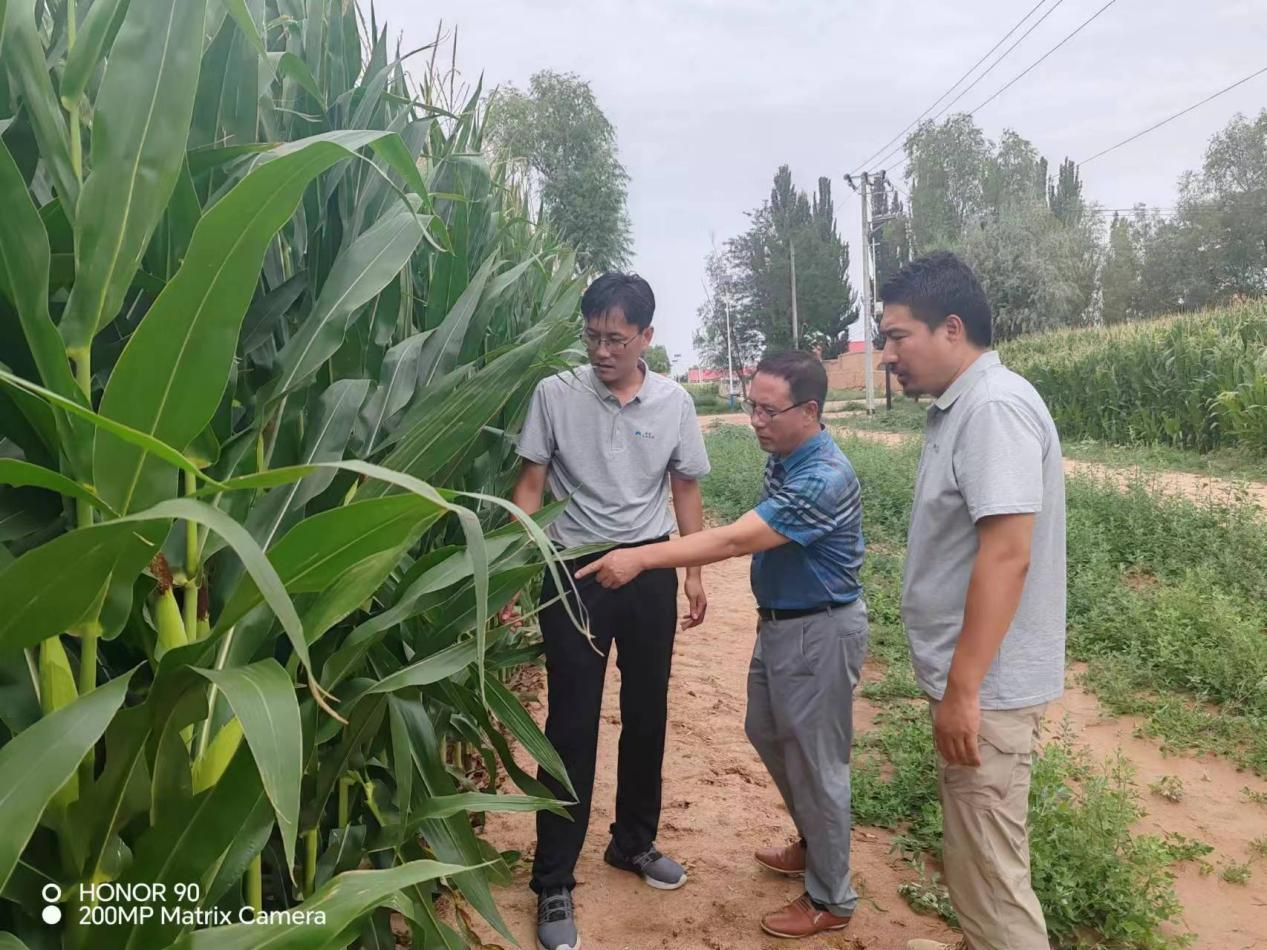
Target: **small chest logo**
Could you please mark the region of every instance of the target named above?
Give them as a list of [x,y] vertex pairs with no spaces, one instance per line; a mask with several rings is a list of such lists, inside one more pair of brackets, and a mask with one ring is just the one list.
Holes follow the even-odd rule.
[[634,435],[637,438],[648,440],[653,440],[655,437],[652,432],[645,430],[635,430]]

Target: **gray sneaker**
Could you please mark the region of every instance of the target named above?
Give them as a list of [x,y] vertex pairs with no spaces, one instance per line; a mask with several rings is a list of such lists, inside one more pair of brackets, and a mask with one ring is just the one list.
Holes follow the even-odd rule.
[[685,884],[687,877],[685,869],[677,862],[661,854],[653,845],[637,855],[625,856],[616,847],[614,841],[608,845],[603,858],[610,865],[619,869],[639,874],[648,885],[661,890],[674,890]]
[[571,892],[566,888],[559,887],[544,890],[538,897],[538,926],[537,933],[539,950],[580,950],[580,940],[575,923],[575,915]]

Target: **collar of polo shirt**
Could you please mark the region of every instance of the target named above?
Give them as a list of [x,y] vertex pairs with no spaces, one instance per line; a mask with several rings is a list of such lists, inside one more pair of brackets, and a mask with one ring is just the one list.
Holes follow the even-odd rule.
[[[589,367],[589,377],[595,389],[596,394],[605,400],[611,400],[619,403],[619,399],[593,371],[593,367]],[[651,373],[645,361],[640,358],[637,363],[643,374],[642,382],[637,392],[631,401],[643,401],[643,396],[646,390]]]
[[973,386],[980,376],[993,366],[999,365],[1001,361],[997,351],[990,350],[983,353],[965,370],[961,374],[932,405],[943,412],[950,409],[956,400]]

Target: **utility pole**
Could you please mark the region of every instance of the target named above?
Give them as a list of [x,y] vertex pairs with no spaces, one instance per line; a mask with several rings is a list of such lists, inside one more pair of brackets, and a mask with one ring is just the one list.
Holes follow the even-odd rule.
[[864,343],[864,374],[866,398],[866,410],[868,415],[873,415],[875,410],[873,336],[871,328],[872,310],[872,302],[871,211],[871,185],[869,173],[863,172],[861,179],[862,227],[863,240],[862,245],[862,308]]
[[729,295],[725,294],[723,300],[726,323],[728,375],[727,379],[728,391],[728,408],[733,411],[735,407],[735,387],[732,352],[731,337],[730,304]]
[[[873,180],[868,172],[861,173],[860,188],[851,175],[845,175],[845,181],[852,189],[860,194],[862,206],[862,320],[864,337],[866,405],[868,414],[873,414],[875,410],[874,357],[874,319],[878,308],[875,298],[875,281],[876,269],[874,235],[876,227],[896,217],[895,214],[874,215],[872,204],[872,186],[882,189],[887,188],[886,173],[881,169]],[[891,387],[886,366],[886,404],[891,410]]]
[[793,348],[799,348],[799,339],[795,258],[795,249],[793,241],[789,238],[791,268],[791,304]]

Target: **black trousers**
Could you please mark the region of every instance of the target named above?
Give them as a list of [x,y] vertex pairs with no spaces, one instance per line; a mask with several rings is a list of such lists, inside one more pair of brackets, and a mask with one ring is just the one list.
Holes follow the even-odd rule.
[[[607,661],[613,641],[617,646],[617,664],[621,674],[621,718],[615,820],[610,829],[617,848],[625,855],[635,855],[650,846],[656,838],[661,808],[661,774],[666,730],[667,694],[676,624],[678,579],[674,569],[659,569],[645,572],[623,588],[606,590],[591,576],[576,582],[580,598],[588,613],[594,646],[574,627],[561,602],[546,608],[540,616],[546,659],[549,709],[545,734],[560,755],[577,794],[578,803],[568,809],[571,820],[546,812],[537,812],[537,844],[530,887],[538,893],[547,888],[575,886],[574,870],[586,837],[590,816],[602,698]],[[554,778],[540,770],[537,777],[561,800],[571,798]],[[602,555],[593,555],[567,563],[569,574]],[[556,596],[553,580],[547,575],[542,595],[543,602]],[[567,593],[576,614],[576,593]]]

